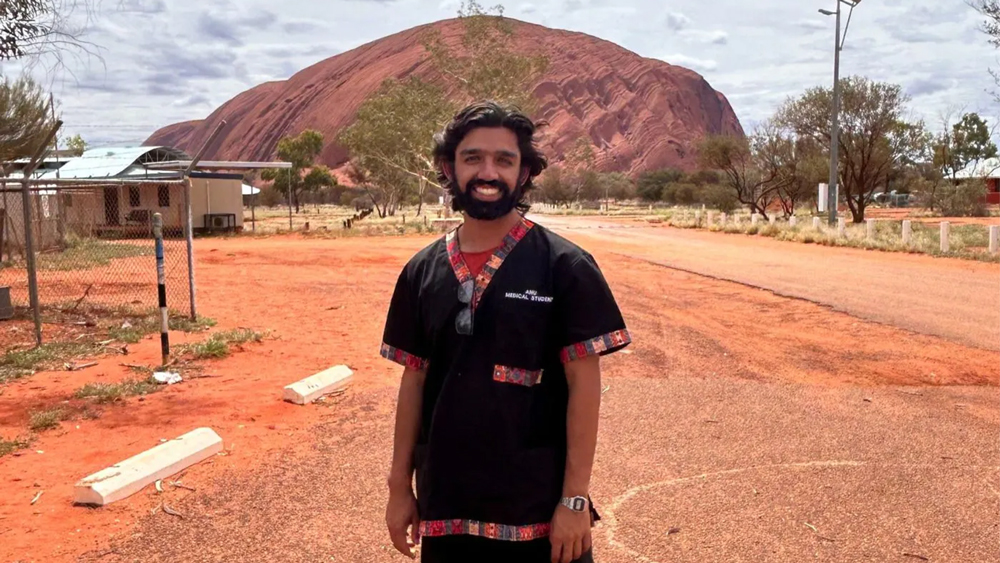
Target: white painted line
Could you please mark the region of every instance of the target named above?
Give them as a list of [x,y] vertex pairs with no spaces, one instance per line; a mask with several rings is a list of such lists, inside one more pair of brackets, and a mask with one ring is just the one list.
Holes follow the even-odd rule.
[[223,439],[211,428],[198,428],[173,440],[162,443],[150,449],[87,477],[78,482],[74,489],[74,500],[76,504],[97,505],[106,505],[134,494],[149,484],[177,473],[190,466],[214,455],[223,449]]
[[301,405],[307,404],[322,396],[327,394],[344,385],[351,379],[353,373],[347,366],[338,365],[297,382],[284,388],[284,400]]

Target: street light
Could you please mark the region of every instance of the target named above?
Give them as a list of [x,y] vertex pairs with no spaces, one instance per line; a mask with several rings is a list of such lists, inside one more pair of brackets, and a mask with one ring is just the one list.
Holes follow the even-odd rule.
[[[840,58],[853,10],[862,0],[837,0],[836,12],[823,9],[818,10],[822,15],[836,16],[834,79],[834,87],[832,116],[830,174],[827,202],[829,217],[829,223],[832,227],[837,221],[837,209],[839,146],[839,120],[840,98],[839,69]],[[841,4],[847,4],[850,8],[848,19],[844,29],[844,38],[841,40]]]

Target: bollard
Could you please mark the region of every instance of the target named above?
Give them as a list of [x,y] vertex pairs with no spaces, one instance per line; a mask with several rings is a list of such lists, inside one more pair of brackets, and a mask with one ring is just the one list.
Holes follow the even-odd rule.
[[846,236],[846,219],[841,216],[838,220],[838,236],[842,238]]
[[950,248],[949,234],[950,232],[950,224],[946,221],[940,223],[940,248],[941,252],[949,252]]
[[797,227],[797,217],[793,215],[789,219],[789,226],[793,228]]
[[813,222],[812,220],[813,225],[813,229],[818,230],[820,230],[821,226],[821,218],[819,217],[813,217]]
[[771,215],[769,218],[769,223],[770,225],[774,225],[776,221],[776,215]]
[[909,245],[912,241],[912,224],[910,220],[902,220],[902,240],[904,245]]
[[160,213],[154,213],[153,218],[153,232],[155,243],[155,253],[157,274],[158,290],[158,302],[160,310],[161,347],[162,365],[167,365],[169,358],[169,335],[168,337],[169,324],[166,295],[165,280],[163,236],[162,227],[162,217]]
[[759,218],[758,214],[754,213],[751,216],[751,223],[754,227],[758,224]]
[[866,235],[867,239],[873,239],[875,236],[875,219],[866,219]]
[[1000,226],[989,226],[989,253],[994,254],[1000,253]]

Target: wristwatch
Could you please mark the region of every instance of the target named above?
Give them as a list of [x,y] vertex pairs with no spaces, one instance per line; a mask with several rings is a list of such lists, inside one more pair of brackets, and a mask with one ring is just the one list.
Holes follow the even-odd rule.
[[575,512],[583,512],[587,511],[588,501],[587,497],[581,496],[577,496],[573,497],[564,497],[560,499],[560,504]]

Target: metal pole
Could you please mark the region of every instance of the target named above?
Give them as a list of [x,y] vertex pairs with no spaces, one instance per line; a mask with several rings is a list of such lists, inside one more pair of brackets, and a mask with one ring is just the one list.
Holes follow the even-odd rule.
[[838,211],[837,202],[839,171],[839,119],[840,97],[839,69],[841,46],[840,42],[841,14],[841,1],[837,0],[835,44],[834,80],[832,116],[830,170],[828,201],[828,220],[831,227],[836,224]]
[[187,256],[189,291],[191,318],[192,321],[197,320],[196,295],[196,288],[194,274],[193,247],[193,231],[191,201],[191,182],[189,177],[185,176],[184,188],[185,224],[185,232]]
[[196,295],[196,288],[194,274],[193,245],[193,222],[191,204],[191,186],[190,175],[209,147],[221,132],[226,124],[226,120],[221,120],[216,128],[199,150],[184,172],[184,199],[187,219],[185,232],[186,238],[189,282],[189,295],[192,320],[197,320]]
[[62,124],[58,119],[46,139],[37,150],[24,172],[24,180],[22,184],[22,205],[25,239],[25,252],[26,256],[30,306],[33,312],[36,346],[42,346],[40,308],[37,281],[37,273],[34,249],[34,243],[31,225],[31,197],[27,180],[37,167],[48,146],[54,138]]
[[288,191],[289,217],[289,227],[291,233],[293,231],[292,216],[292,196],[291,173],[291,169],[288,169],[287,179],[288,179],[287,187]]
[[160,213],[153,214],[153,232],[155,243],[155,249],[158,289],[158,303],[160,311],[161,347],[162,365],[167,365],[169,358],[169,321],[166,296],[163,237],[162,226],[162,217]]

